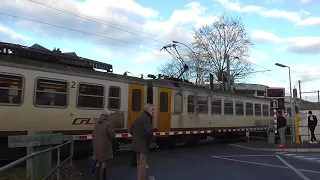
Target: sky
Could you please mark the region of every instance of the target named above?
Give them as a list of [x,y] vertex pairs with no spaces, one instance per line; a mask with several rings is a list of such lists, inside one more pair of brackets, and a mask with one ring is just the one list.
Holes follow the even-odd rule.
[[[316,91],[320,89],[320,10],[320,0],[261,0],[257,1],[241,0],[196,0],[192,1],[186,0],[125,0],[1,0],[0,7],[0,41],[30,46],[36,43],[49,49],[60,48],[62,52],[75,52],[79,56],[112,64],[115,73],[123,73],[127,71],[136,76],[151,74],[156,74],[159,66],[171,60],[171,56],[164,51],[159,51],[163,46],[172,43],[172,39],[189,45],[193,43],[192,29],[211,24],[223,13],[233,17],[240,17],[248,32],[254,45],[250,52],[250,60],[257,71],[271,70],[263,73],[256,73],[254,77],[242,82],[249,83],[262,84],[272,87],[286,87],[286,94],[290,93],[288,69],[275,66],[275,62],[290,66],[292,87],[297,87],[300,79],[302,92]],[[304,100],[317,101],[317,93],[301,93]],[[11,16],[16,16],[56,25],[55,26],[31,21]],[[56,26],[66,27],[70,29],[59,28]]]

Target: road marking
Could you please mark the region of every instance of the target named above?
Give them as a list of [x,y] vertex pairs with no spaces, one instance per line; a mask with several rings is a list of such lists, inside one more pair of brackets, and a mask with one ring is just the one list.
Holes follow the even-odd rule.
[[315,160],[319,158],[306,158],[304,159],[311,160]]
[[[239,160],[232,159],[215,156],[211,156],[218,159],[233,161],[236,162],[245,163],[258,165],[265,166],[273,167],[278,168],[289,169],[289,167],[283,166],[274,165],[270,164],[260,163],[247,161]],[[304,172],[307,172],[320,174],[320,171],[316,171],[304,169],[297,169]]]
[[146,168],[149,168],[148,164],[146,164]]
[[149,179],[152,180],[156,180],[154,176],[149,176]]
[[235,144],[229,144],[229,145],[242,148],[253,150],[256,150],[256,148],[253,148],[239,145]]
[[281,161],[288,167],[293,171],[299,176],[303,179],[306,180],[311,180],[307,177],[301,172],[291,165],[286,161],[279,156],[277,155],[275,156]]
[[283,155],[290,156],[294,156],[296,154],[285,154]]
[[276,154],[285,154],[287,152],[276,152]]
[[294,157],[301,158],[305,158],[307,156],[296,156]]
[[227,156],[212,156],[215,157],[266,157],[275,156],[273,155],[231,155]]

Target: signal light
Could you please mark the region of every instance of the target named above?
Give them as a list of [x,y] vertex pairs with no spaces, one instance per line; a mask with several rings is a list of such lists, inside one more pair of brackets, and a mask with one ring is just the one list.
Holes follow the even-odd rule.
[[266,91],[266,97],[269,98],[284,98],[285,96],[285,89],[283,88],[267,88]]

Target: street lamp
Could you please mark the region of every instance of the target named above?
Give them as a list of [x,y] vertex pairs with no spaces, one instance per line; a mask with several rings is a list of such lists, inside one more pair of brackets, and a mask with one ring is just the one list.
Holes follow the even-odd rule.
[[290,99],[291,111],[291,115],[292,131],[291,129],[292,135],[292,141],[295,142],[295,130],[294,123],[295,125],[294,121],[295,117],[294,119],[294,107],[292,101],[292,94],[291,79],[291,74],[290,67],[279,63],[275,63],[275,65],[280,67],[285,68],[287,67],[289,70],[289,75],[290,91]]

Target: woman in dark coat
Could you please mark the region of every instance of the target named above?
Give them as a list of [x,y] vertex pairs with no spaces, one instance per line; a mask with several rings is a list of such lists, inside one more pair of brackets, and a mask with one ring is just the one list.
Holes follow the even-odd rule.
[[109,120],[109,116],[105,110],[101,113],[99,120],[95,122],[93,131],[92,136],[93,137],[92,144],[93,142],[94,159],[96,162],[95,175],[95,179],[98,180],[106,180],[106,175],[107,161],[113,158],[112,144],[111,139],[115,137],[115,133]]

